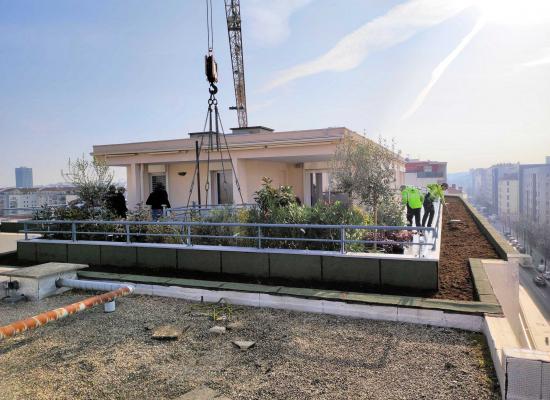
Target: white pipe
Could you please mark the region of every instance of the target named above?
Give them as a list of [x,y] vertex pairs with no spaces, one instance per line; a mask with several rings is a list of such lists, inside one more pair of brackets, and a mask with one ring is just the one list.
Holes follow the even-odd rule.
[[103,291],[107,291],[107,292],[119,289],[124,287],[128,287],[132,293],[134,291],[134,287],[131,285],[125,284],[109,283],[97,281],[87,280],[73,279],[61,278],[56,281],[56,287],[68,287],[78,289],[88,290]]

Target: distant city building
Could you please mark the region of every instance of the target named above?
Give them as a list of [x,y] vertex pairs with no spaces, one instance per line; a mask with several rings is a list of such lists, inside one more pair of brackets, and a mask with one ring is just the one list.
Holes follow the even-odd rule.
[[32,188],[33,186],[33,177],[32,168],[24,167],[18,167],[20,168],[15,168],[16,184],[16,188]]
[[412,160],[406,160],[405,171],[405,184],[418,187],[426,187],[426,185],[433,183],[442,183],[447,181],[447,162]]
[[76,189],[70,185],[58,185],[54,186],[49,186],[30,188],[10,188],[0,189],[0,216],[6,217],[15,216],[29,215],[33,210],[42,206],[59,206],[66,205],[77,198]]
[[519,186],[518,173],[506,173],[508,174],[503,174],[499,177],[497,189],[498,197],[497,212],[501,220],[512,221],[516,220],[519,214]]
[[524,217],[534,222],[541,223],[550,224],[550,157],[546,157],[546,164],[538,164],[524,165],[520,166],[519,179],[519,200],[520,214]]

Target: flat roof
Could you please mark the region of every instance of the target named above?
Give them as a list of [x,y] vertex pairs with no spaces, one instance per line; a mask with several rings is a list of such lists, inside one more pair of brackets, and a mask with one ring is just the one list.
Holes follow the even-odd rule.
[[[260,146],[271,144],[288,145],[322,142],[333,142],[341,140],[347,134],[363,138],[364,137],[344,127],[336,127],[334,128],[274,132],[264,133],[235,134],[227,133],[225,136],[228,146],[233,149],[241,147]],[[195,138],[183,138],[179,139],[141,142],[134,142],[118,144],[96,145],[93,146],[93,155],[97,156],[106,155],[128,154],[132,153],[171,152],[195,149]]]

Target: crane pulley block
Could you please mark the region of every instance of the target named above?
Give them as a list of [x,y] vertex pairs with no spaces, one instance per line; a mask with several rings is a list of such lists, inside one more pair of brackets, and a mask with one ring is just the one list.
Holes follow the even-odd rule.
[[218,71],[217,62],[216,62],[212,53],[209,53],[209,54],[205,56],[205,71],[208,82],[212,84],[218,82]]

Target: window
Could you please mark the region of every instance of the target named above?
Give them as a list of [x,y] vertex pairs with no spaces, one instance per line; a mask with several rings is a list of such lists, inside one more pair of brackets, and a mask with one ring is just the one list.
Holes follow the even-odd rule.
[[164,174],[151,174],[150,179],[150,183],[151,191],[153,191],[160,185],[162,185],[167,191],[167,184],[166,175]]
[[310,191],[310,204],[313,205],[320,201],[331,202],[340,201],[345,204],[349,203],[349,198],[347,194],[334,191],[331,184],[331,178],[329,172],[312,172],[308,174]]
[[212,204],[233,204],[233,176],[232,171],[228,170],[224,171],[215,171],[211,172],[211,200]]

